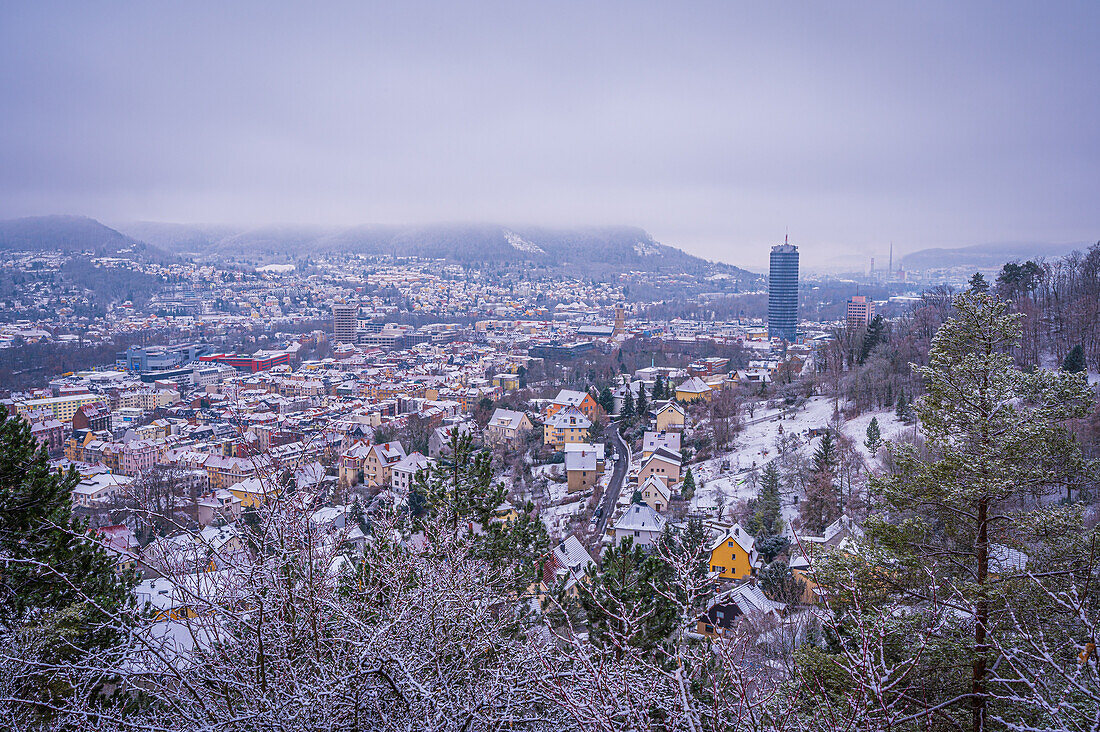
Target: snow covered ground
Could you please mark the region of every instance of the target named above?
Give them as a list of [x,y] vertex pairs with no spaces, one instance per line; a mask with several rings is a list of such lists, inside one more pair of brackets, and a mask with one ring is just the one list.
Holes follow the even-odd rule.
[[[820,438],[808,439],[809,430],[828,426],[834,414],[834,401],[827,397],[814,397],[793,415],[780,417],[780,410],[756,410],[754,417],[748,420],[736,440],[734,450],[690,466],[697,486],[691,505],[693,511],[715,513],[720,503],[725,512],[738,501],[752,497],[754,490],[748,480],[751,469],[762,467],[777,457],[776,445],[781,435],[798,435],[802,441],[800,451],[807,456],[811,456]],[[869,412],[841,425],[841,430],[854,441],[867,460],[871,458],[864,445],[866,430],[872,418],[877,417],[884,442],[897,438],[914,427],[902,424],[890,409],[877,412]],[[789,521],[797,512],[790,500],[784,500],[784,515]]]

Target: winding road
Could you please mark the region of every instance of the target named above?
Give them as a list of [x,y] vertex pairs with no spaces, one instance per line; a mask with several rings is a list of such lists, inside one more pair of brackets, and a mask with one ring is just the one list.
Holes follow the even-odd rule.
[[600,506],[602,513],[597,523],[597,536],[602,539],[605,533],[607,523],[617,504],[630,461],[629,448],[619,433],[616,422],[610,422],[605,431],[605,437],[615,446],[614,450],[620,458],[615,462],[611,479],[604,493]]

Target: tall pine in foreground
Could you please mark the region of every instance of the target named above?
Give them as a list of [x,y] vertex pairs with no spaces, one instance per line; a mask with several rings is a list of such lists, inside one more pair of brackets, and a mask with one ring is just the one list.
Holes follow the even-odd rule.
[[914,405],[925,442],[923,451],[910,444],[894,448],[896,470],[891,476],[873,481],[873,488],[885,505],[892,521],[868,520],[868,537],[891,558],[892,574],[903,597],[924,607],[931,599],[951,605],[953,617],[969,619],[957,627],[959,662],[965,664],[966,687],[957,689],[957,701],[942,710],[961,724],[965,713],[973,732],[989,729],[989,705],[994,697],[990,679],[994,656],[988,633],[999,620],[999,586],[996,558],[1005,551],[996,543],[1011,541],[1016,523],[1030,510],[1039,510],[1043,497],[1072,492],[1087,472],[1078,446],[1063,422],[1086,415],[1092,396],[1083,375],[1041,370],[1027,373],[1016,367],[1010,352],[1021,336],[1020,316],[1009,312],[1008,304],[977,288],[954,297],[954,314],[933,337],[928,366],[917,369],[928,390]]
[[27,423],[17,416],[0,421],[0,635],[23,642],[26,678],[15,679],[17,685],[47,704],[67,693],[67,683],[50,670],[53,664],[77,663],[86,652],[108,647],[128,624],[132,608],[133,575],[116,576],[112,555],[88,534],[86,523],[71,518],[71,492],[80,480],[75,470],[60,476],[50,468],[46,451],[39,449]]

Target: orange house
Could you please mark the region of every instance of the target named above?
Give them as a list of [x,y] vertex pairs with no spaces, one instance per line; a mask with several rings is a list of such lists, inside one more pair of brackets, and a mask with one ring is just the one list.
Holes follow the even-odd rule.
[[544,417],[550,417],[568,407],[574,407],[583,413],[590,421],[595,422],[605,414],[604,410],[595,400],[590,393],[572,390],[561,390],[555,399],[546,408]]

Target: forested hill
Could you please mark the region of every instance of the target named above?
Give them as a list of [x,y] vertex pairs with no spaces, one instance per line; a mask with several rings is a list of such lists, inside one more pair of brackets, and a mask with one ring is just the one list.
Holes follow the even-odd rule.
[[173,257],[143,241],[130,237],[91,218],[79,216],[55,215],[4,220],[0,220],[0,251],[53,251],[74,254],[86,254],[102,257],[113,257],[120,256],[141,261],[164,261]]

